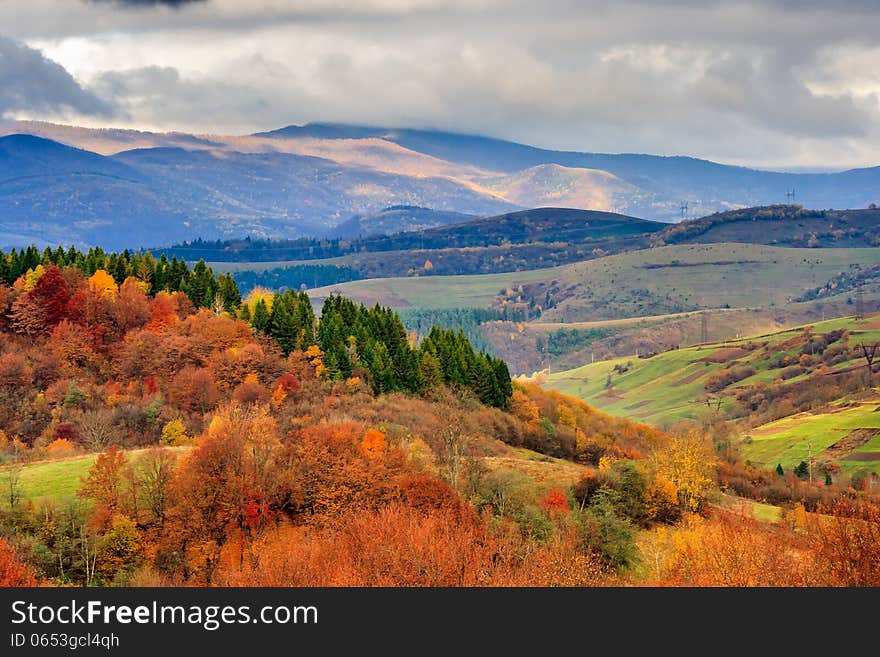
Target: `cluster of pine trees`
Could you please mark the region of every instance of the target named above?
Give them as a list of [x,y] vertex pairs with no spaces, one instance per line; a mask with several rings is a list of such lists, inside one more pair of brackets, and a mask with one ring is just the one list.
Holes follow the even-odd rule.
[[232,275],[223,273],[216,276],[204,261],[199,261],[191,270],[185,260],[174,257],[170,260],[163,254],[157,259],[149,252],[133,252],[126,250],[121,253],[108,253],[99,247],[92,247],[85,253],[72,246],[66,250],[59,246],[54,250],[48,247],[41,252],[34,245],[20,250],[14,248],[9,252],[0,252],[0,283],[11,285],[29,271],[35,271],[37,267],[53,265],[63,269],[70,267],[79,269],[88,277],[100,270],[107,272],[119,286],[129,277],[136,278],[149,286],[146,292],[151,295],[160,292],[184,292],[196,307],[210,307],[221,306],[225,309],[236,309],[241,301],[241,295]]
[[249,270],[236,272],[234,276],[241,291],[245,294],[254,288],[261,287],[280,290],[289,289],[297,290],[327,286],[362,279],[363,277],[358,271],[348,266],[317,264],[315,265],[295,265],[287,267],[256,271]]
[[332,295],[325,300],[318,330],[318,344],[324,353],[324,364],[330,376],[342,380],[365,371],[376,393],[395,391],[420,392],[445,384],[460,389],[469,389],[485,404],[505,409],[513,393],[509,371],[504,362],[487,354],[476,352],[464,333],[436,328],[417,347],[415,337],[408,334],[398,315],[390,309],[377,306],[367,308],[343,297]]
[[283,293],[276,293],[270,297],[259,293],[252,295],[240,308],[239,317],[249,323],[256,333],[267,335],[275,339],[285,356],[298,349],[305,351],[315,343],[315,331],[316,319],[308,295],[304,292],[288,290]]

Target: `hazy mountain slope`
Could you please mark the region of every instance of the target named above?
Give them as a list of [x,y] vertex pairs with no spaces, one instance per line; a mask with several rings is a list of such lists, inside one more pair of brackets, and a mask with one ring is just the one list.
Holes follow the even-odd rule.
[[652,213],[642,216],[672,220],[679,216],[679,201],[690,200],[692,211],[702,214],[736,207],[777,203],[785,199],[787,190],[794,189],[799,202],[811,207],[832,208],[864,207],[877,199],[880,182],[880,166],[827,174],[774,172],[720,164],[692,157],[637,154],[613,154],[547,150],[497,139],[438,131],[360,127],[328,124],[312,124],[305,126],[294,126],[263,134],[282,138],[295,134],[319,135],[329,139],[348,138],[352,135],[381,138],[441,159],[491,170],[512,173],[544,164],[558,164],[566,167],[604,170],[641,189],[645,195],[655,195],[651,202]]
[[645,206],[645,194],[638,188],[605,171],[590,169],[565,167],[557,164],[543,164],[504,177],[488,180],[483,183],[489,190],[514,203],[525,206],[544,206],[549,205],[574,208],[589,208],[595,210],[633,214],[650,213],[650,209]]
[[449,178],[389,174],[361,166],[349,166],[325,159],[276,152],[251,153],[217,150],[188,150],[176,147],[137,149],[106,157],[33,136],[0,137],[0,239],[4,245],[22,245],[32,242],[96,244],[112,248],[137,248],[201,237],[214,238],[251,235],[281,238],[323,233],[327,228],[357,213],[370,213],[392,205],[428,205],[451,212],[470,210],[483,214],[492,214],[517,207]]
[[[163,244],[182,239],[254,236],[290,237],[327,235],[327,230],[357,215],[368,215],[393,205],[419,206],[447,212],[487,216],[527,207],[560,206],[610,211],[668,222],[681,218],[680,203],[688,200],[690,216],[782,201],[793,188],[798,202],[817,208],[867,207],[880,190],[880,167],[829,174],[789,174],[728,166],[693,158],[552,151],[488,138],[439,132],[315,124],[244,136],[194,135],[112,129],[98,130],[29,122],[0,125],[0,135],[24,131],[95,151],[62,163],[57,157],[42,165],[40,149],[20,143],[0,161],[0,179],[22,178],[30,170],[54,176],[82,173],[105,176],[103,188],[93,179],[53,179],[52,184],[17,183],[4,189],[6,220],[15,220],[21,227],[6,233],[8,243],[64,238],[72,223],[78,227],[66,238],[113,247],[132,246],[112,241],[126,232],[111,223],[155,224]],[[98,152],[113,155],[102,160]]]
[[241,236],[247,234],[262,236],[296,236],[318,232],[353,214],[376,211],[390,205],[431,203],[439,209],[451,212],[473,207],[483,214],[510,207],[505,203],[475,192],[445,178],[419,178],[382,173],[360,167],[348,167],[329,160],[284,153],[254,153],[187,151],[180,149],[149,149],[120,153],[113,158],[145,172],[171,189],[205,199],[210,205],[202,211],[223,220],[211,236]]
[[179,238],[190,232],[182,229],[185,216],[166,195],[159,191],[150,177],[122,162],[32,136],[16,135],[0,138],[0,245],[41,244],[87,244],[98,243],[135,247],[153,242],[158,230],[169,239]]
[[445,225],[462,223],[474,219],[473,215],[451,212],[445,212],[417,206],[391,206],[378,212],[364,215],[356,215],[333,228],[327,233],[327,237],[348,239],[378,235],[390,235],[402,232],[409,232],[439,227]]

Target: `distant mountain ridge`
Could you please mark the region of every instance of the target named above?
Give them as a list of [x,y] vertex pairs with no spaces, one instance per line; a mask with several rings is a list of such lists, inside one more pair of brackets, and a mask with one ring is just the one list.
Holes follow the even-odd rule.
[[[34,122],[0,124],[0,246],[71,243],[119,248],[151,247],[196,239],[230,239],[248,235],[276,239],[395,232],[451,223],[456,215],[495,216],[527,208],[560,207],[601,211],[665,222],[752,206],[780,203],[793,188],[798,202],[813,208],[863,208],[880,197],[880,166],[835,173],[781,173],[729,166],[689,157],[553,151],[492,138],[435,131],[317,123],[243,136],[195,135],[112,129],[99,130]],[[419,207],[440,213],[429,218],[387,214],[386,208]]]
[[[742,199],[733,203],[740,206],[768,205],[785,199],[787,190],[794,189],[798,200],[810,207],[845,209],[864,206],[877,199],[876,185],[880,180],[880,166],[853,169],[834,173],[790,173],[752,169],[740,166],[727,165],[688,156],[664,156],[636,153],[615,154],[549,150],[494,138],[438,131],[378,128],[327,123],[313,123],[302,126],[290,126],[261,135],[278,138],[295,134],[321,137],[326,139],[381,138],[413,150],[446,160],[511,173],[544,164],[557,164],[565,167],[594,169],[606,171],[631,184],[649,191],[676,190],[681,200],[690,200],[704,214],[721,209],[700,201],[707,189],[717,194],[741,193]],[[642,212],[648,218],[656,217]]]

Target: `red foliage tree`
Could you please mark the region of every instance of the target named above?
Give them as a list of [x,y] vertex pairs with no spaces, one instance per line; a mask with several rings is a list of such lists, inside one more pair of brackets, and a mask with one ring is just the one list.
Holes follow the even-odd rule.
[[151,306],[144,289],[144,284],[136,278],[128,277],[120,287],[117,299],[113,309],[117,330],[123,334],[132,329],[143,327],[152,317]]
[[159,333],[166,330],[178,320],[177,309],[177,304],[172,296],[165,292],[160,292],[155,295],[150,306],[151,316],[147,328],[154,333]]
[[565,494],[560,490],[556,488],[551,488],[542,499],[541,504],[544,510],[550,515],[563,514],[569,512],[569,505]]
[[72,443],[79,442],[79,433],[75,424],[71,422],[61,422],[56,428],[54,436],[54,440],[66,440]]
[[61,269],[54,265],[49,265],[36,283],[33,289],[29,294],[42,306],[45,328],[50,328],[68,317],[69,310],[68,305],[71,298],[72,292],[67,281],[63,275]]

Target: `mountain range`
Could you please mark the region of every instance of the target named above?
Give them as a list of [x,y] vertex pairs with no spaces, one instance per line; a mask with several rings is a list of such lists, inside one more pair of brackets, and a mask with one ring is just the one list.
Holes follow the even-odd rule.
[[199,135],[85,128],[34,122],[13,122],[0,126],[0,246],[60,244],[99,245],[109,248],[158,247],[185,240],[242,238],[353,237],[421,229],[543,206],[567,207],[613,212],[662,222],[793,199],[812,208],[859,208],[877,200],[880,167],[829,173],[781,173],[731,166],[688,157],[553,151],[485,137],[430,131],[317,123],[243,136]]

